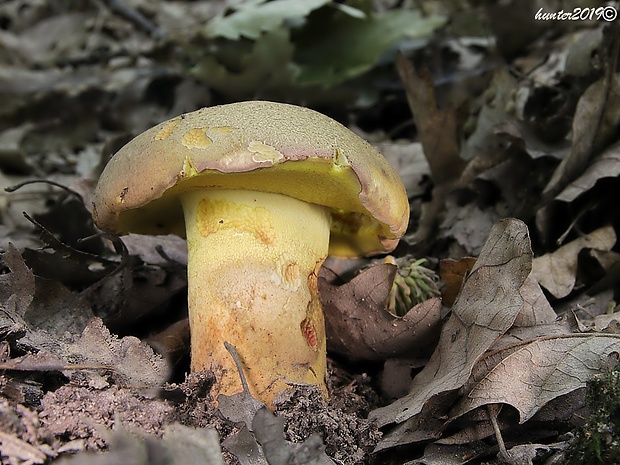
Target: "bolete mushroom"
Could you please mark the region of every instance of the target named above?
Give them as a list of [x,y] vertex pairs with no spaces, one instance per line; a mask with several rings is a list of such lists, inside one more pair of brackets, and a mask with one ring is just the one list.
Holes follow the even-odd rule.
[[263,101],[252,101],[206,108],[168,120],[140,134],[121,149],[105,167],[94,194],[93,216],[100,229],[116,233],[175,234],[188,237],[188,282],[192,372],[209,368],[215,375],[214,397],[221,393],[230,395],[243,390],[239,375],[224,342],[234,345],[241,359],[252,394],[271,407],[274,396],[292,383],[315,384],[326,393],[326,346],[324,320],[317,287],[318,271],[328,254],[339,256],[361,256],[393,250],[407,226],[409,214],[408,198],[400,178],[383,156],[364,140],[329,117],[303,107]]

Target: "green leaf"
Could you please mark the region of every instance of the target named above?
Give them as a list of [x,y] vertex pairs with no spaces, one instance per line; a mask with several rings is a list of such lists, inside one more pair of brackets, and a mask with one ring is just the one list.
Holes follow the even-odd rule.
[[236,6],[234,12],[226,16],[221,14],[213,18],[206,26],[202,34],[209,38],[224,38],[236,41],[242,37],[254,40],[258,39],[262,33],[273,31],[283,27],[286,22],[298,23],[303,22],[310,12],[331,2],[331,0],[275,0],[270,2],[258,1],[244,2]]
[[321,20],[313,16],[309,20],[307,25],[299,35],[293,38],[297,48],[294,60],[302,69],[297,81],[300,85],[316,85],[331,86],[360,75],[372,68],[379,60],[382,55],[397,45],[401,40],[428,37],[433,31],[444,24],[446,20],[445,16],[436,15],[423,17],[419,11],[411,10],[392,10],[379,15],[373,15],[364,20],[341,14],[330,14]]
[[[248,98],[253,96],[256,92],[267,93],[273,89],[290,87],[298,70],[292,63],[293,46],[290,42],[288,29],[280,28],[264,34],[255,42],[251,46],[248,52],[241,47],[223,47],[215,54],[211,54],[201,57],[191,72],[196,77],[212,87],[239,98]],[[223,51],[241,56],[227,56],[227,61],[236,61],[237,65],[235,71],[224,64]]]

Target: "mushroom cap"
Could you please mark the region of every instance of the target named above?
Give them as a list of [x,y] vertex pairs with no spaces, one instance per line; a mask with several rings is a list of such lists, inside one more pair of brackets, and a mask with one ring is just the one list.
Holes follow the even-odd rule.
[[402,181],[387,160],[367,142],[339,123],[318,112],[299,106],[263,101],[249,101],[205,108],[173,118],[140,134],[118,151],[105,167],[95,191],[93,201],[93,218],[102,230],[123,234],[131,232],[143,234],[185,234],[183,213],[178,196],[189,189],[243,189],[278,193],[330,208],[332,215],[330,254],[337,256],[360,256],[392,251],[407,228],[409,216],[409,203]]

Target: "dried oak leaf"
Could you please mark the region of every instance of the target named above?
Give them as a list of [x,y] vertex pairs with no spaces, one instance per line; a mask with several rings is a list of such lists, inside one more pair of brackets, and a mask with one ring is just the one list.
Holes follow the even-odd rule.
[[386,310],[386,303],[396,270],[396,266],[389,264],[380,264],[369,268],[353,278],[349,283],[337,285],[338,276],[326,267],[322,268],[318,284],[325,315],[328,349],[345,355],[352,360],[383,360],[394,357],[414,357],[428,352],[428,347],[433,347],[437,336],[440,321],[441,301],[437,298],[430,299],[415,306],[404,317],[396,317]]
[[459,138],[457,134],[457,113],[453,107],[438,108],[435,88],[429,70],[416,71],[414,65],[400,52],[396,59],[397,69],[406,91],[408,102],[420,135],[422,145],[435,183],[439,184],[456,179],[461,173],[464,166],[464,162],[460,155]]
[[2,261],[8,268],[12,272],[0,275],[0,339],[11,338],[11,339],[18,338],[24,335],[26,330],[27,325],[23,318],[34,298],[35,288],[35,279],[32,272],[25,263],[18,250],[9,242],[8,250],[2,256]]
[[321,439],[318,435],[312,435],[302,443],[292,443],[284,439],[284,419],[274,415],[265,407],[257,412],[252,423],[254,434],[261,445],[269,465],[286,465],[294,463],[312,465],[336,465],[324,452],[324,446]]
[[162,439],[150,436],[129,434],[122,428],[108,432],[109,450],[103,453],[84,452],[72,457],[58,461],[58,465],[116,465],[121,463],[125,465],[193,465],[197,464],[212,465],[224,465],[217,432],[213,430],[204,428],[192,428],[175,423],[165,427]]
[[0,335],[17,341],[22,350],[33,351],[44,349],[55,352],[61,341],[70,341],[83,330],[93,314],[81,295],[70,291],[59,282],[36,278],[18,250],[9,244],[9,249],[2,255],[2,259],[12,272],[0,276]]
[[439,263],[439,268],[441,280],[444,285],[442,289],[442,301],[445,306],[451,307],[455,301],[461,289],[464,279],[471,270],[476,262],[476,258],[472,257],[464,257],[458,260],[449,258],[443,259]]
[[556,298],[566,297],[573,289],[575,285],[578,265],[578,258],[580,251],[586,248],[605,250],[611,249],[616,241],[616,235],[612,226],[607,226],[598,229],[567,244],[553,252],[534,258],[532,272],[542,287],[546,289]]
[[439,343],[428,364],[414,379],[408,395],[387,406],[372,411],[370,417],[382,425],[390,423],[401,423],[421,412],[427,401],[437,395],[458,389],[466,383],[476,363],[494,342],[512,326],[524,303],[520,290],[531,270],[532,254],[527,227],[522,221],[515,219],[505,219],[497,223],[492,229],[488,238],[472,271],[466,279],[461,292],[453,307],[452,314],[442,330]]
[[[324,452],[325,446],[318,435],[312,435],[301,443],[292,443],[284,438],[284,419],[273,415],[264,405],[258,411],[252,412],[252,417],[251,425],[245,424],[235,433],[227,438],[223,443],[224,448],[237,457],[241,465],[284,465],[291,464],[326,465],[334,465],[334,463]],[[218,399],[220,403],[226,396],[232,402],[235,396],[220,395]],[[244,422],[247,415],[240,415],[234,415]],[[233,404],[228,404],[225,410],[230,410]]]
[[594,159],[582,173],[582,174],[570,183],[555,199],[565,202],[571,202],[584,193],[593,188],[598,181],[604,178],[615,177],[620,176],[620,142],[617,142],[608,148],[599,156]]
[[543,192],[543,196],[550,200],[559,193],[571,182],[578,178],[587,168],[593,157],[611,141],[620,123],[620,74],[605,75],[598,81],[589,86],[581,96],[577,105],[573,119],[572,132],[573,143],[570,152],[558,166]]
[[488,455],[488,446],[485,447],[479,443],[474,443],[466,445],[455,445],[429,444],[424,450],[424,455],[418,459],[408,462],[409,465],[463,465],[474,462],[479,457],[483,457]]
[[451,417],[457,417],[480,406],[490,404],[509,404],[519,411],[520,423],[527,421],[546,404],[551,400],[585,386],[587,380],[607,366],[609,356],[614,353],[620,353],[620,336],[607,334],[573,334],[542,338],[506,348],[500,362],[491,369],[456,406],[451,413]]
[[93,318],[84,330],[79,340],[72,344],[67,345],[62,357],[74,363],[101,365],[109,368],[119,377],[120,381],[131,386],[150,387],[157,387],[164,383],[168,376],[168,369],[165,359],[154,352],[152,348],[138,338],[131,336],[126,336],[120,339],[111,334],[100,318]]
[[0,457],[6,457],[10,460],[18,460],[21,462],[5,462],[8,463],[18,463],[41,464],[45,463],[48,458],[45,453],[38,448],[29,443],[22,440],[15,435],[0,431]]
[[514,327],[534,327],[545,324],[551,324],[557,319],[557,315],[548,301],[536,279],[530,274],[519,291],[525,302],[514,323]]
[[[166,381],[168,374],[167,362],[149,346],[136,337],[128,336],[119,339],[111,334],[100,318],[93,318],[86,327],[78,340],[73,343],[49,337],[53,344],[47,344],[47,349],[12,359],[0,364],[0,369],[24,371],[62,371],[69,375],[77,370],[110,371],[123,384],[135,387],[158,387]],[[100,382],[96,374],[90,373],[90,381]]]

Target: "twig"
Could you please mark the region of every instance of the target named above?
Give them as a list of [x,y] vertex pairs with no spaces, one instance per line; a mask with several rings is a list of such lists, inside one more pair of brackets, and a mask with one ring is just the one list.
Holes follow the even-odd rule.
[[489,417],[494,430],[495,435],[499,448],[499,454],[501,458],[505,461],[509,463],[513,463],[513,460],[510,454],[507,450],[501,433],[497,419],[497,416],[501,410],[502,406],[499,404],[487,404],[487,413]]
[[157,25],[147,19],[146,17],[136,10],[126,5],[120,0],[103,0],[105,5],[115,14],[128,20],[150,34],[158,40],[162,40],[166,35],[161,31]]
[[5,187],[4,191],[11,193],[16,191],[26,185],[39,183],[48,184],[60,188],[74,196],[78,198],[84,206],[84,200],[81,194],[74,190],[58,182],[46,179],[30,179],[32,180],[27,180],[12,186]]
[[238,353],[236,349],[233,345],[226,341],[224,343],[225,347],[232,357],[238,371],[240,377],[244,392],[250,393],[248,384],[244,373],[242,364]]

